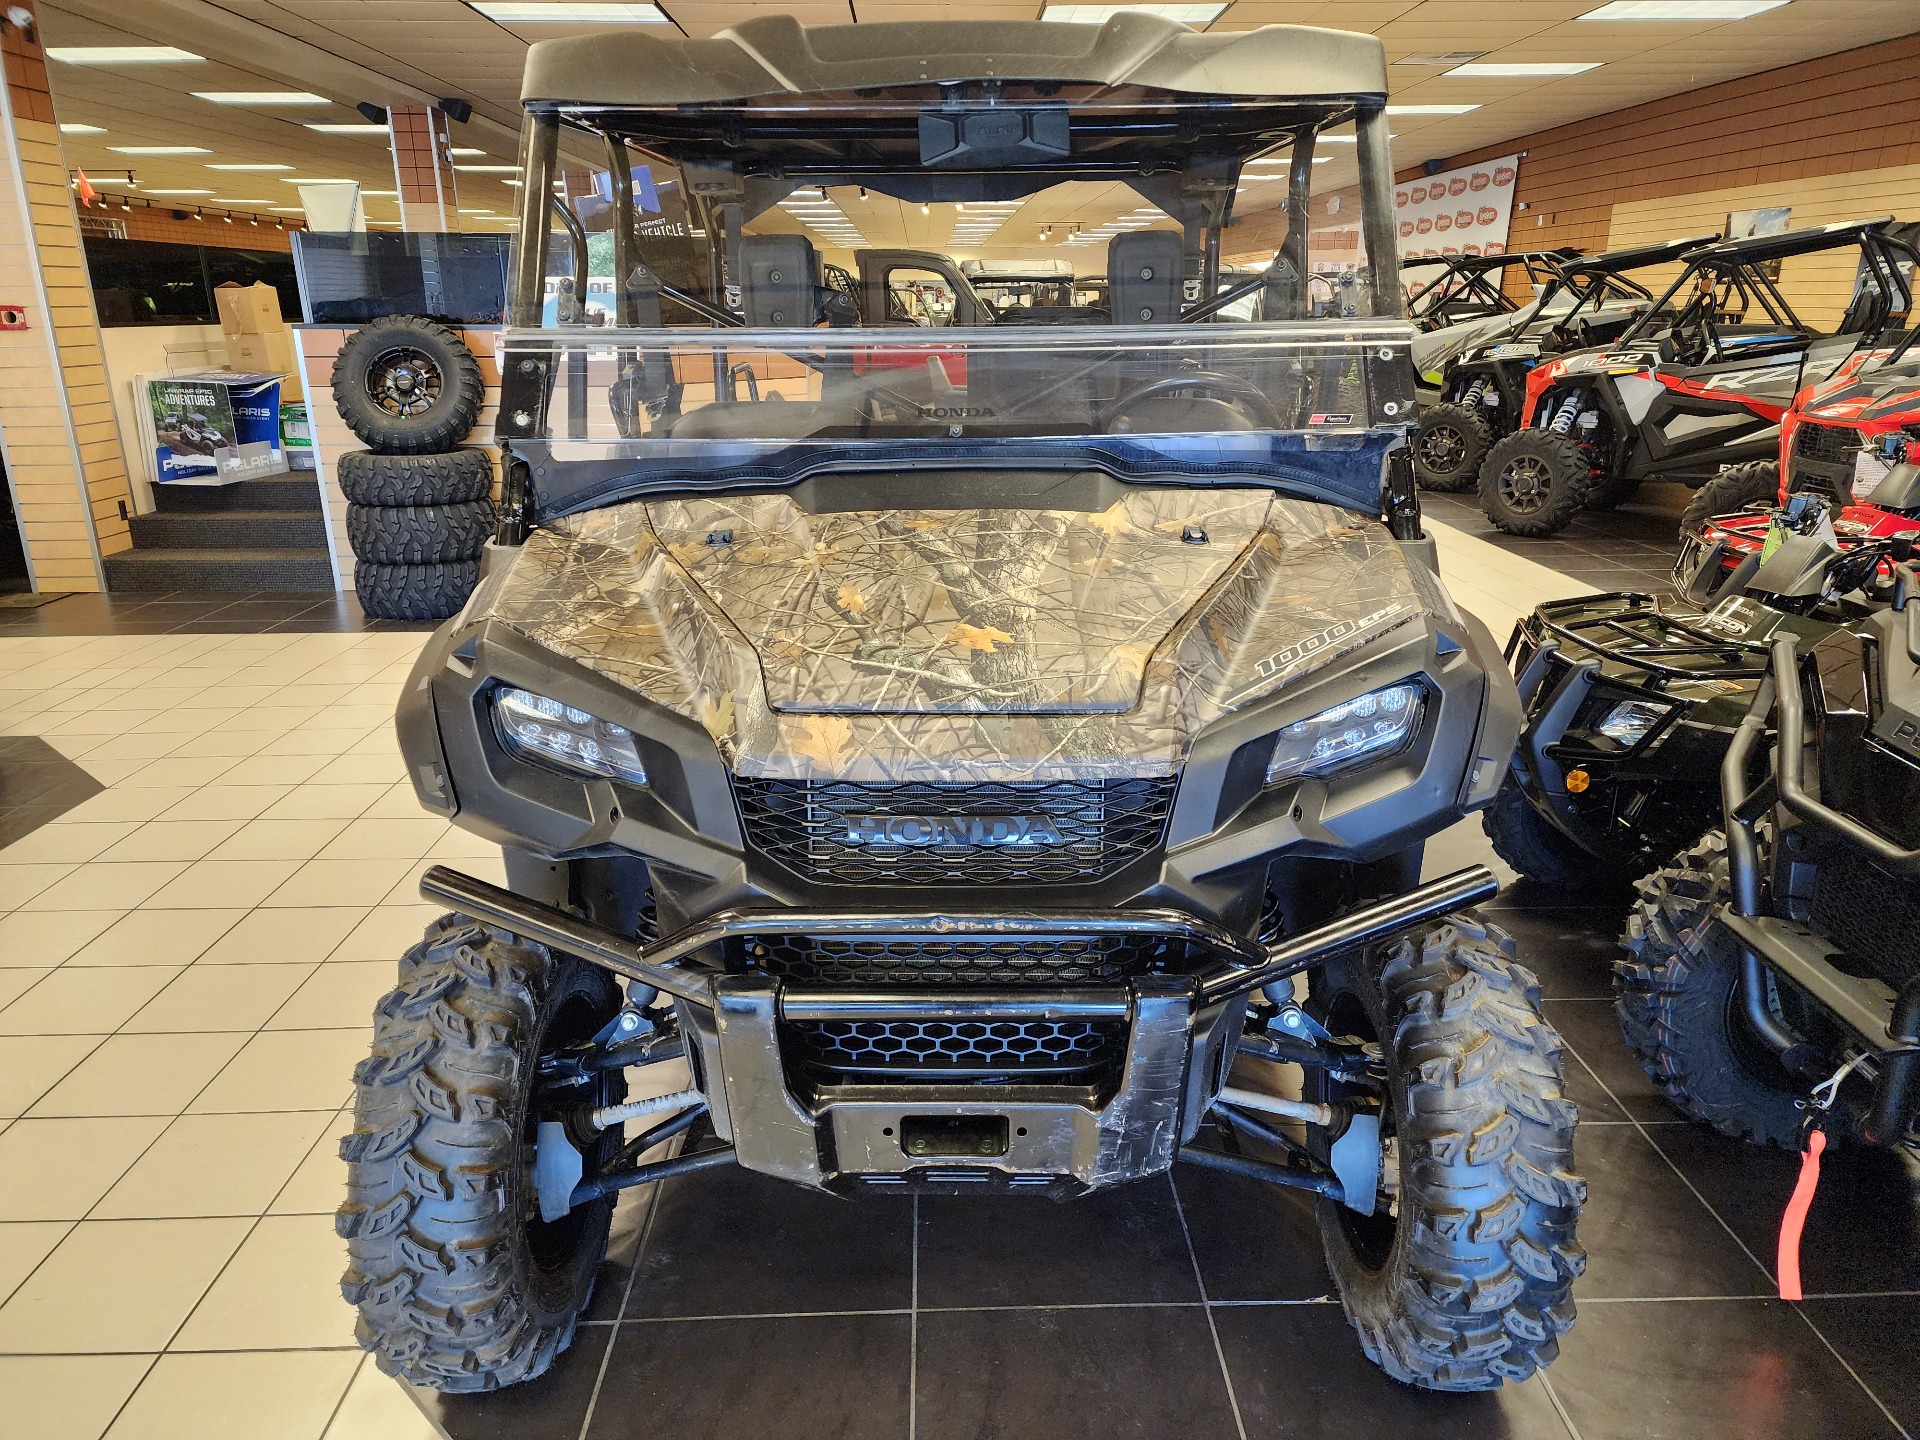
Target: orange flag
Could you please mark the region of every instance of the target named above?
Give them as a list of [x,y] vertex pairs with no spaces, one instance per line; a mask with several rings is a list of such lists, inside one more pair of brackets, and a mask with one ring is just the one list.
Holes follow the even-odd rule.
[[83,207],[89,208],[100,199],[99,193],[82,170],[76,170],[77,184],[77,193]]

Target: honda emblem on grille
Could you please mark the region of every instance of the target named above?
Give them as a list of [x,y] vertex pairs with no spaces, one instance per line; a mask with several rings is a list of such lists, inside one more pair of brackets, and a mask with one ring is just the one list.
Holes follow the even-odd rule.
[[889,815],[846,815],[846,844],[909,846],[1022,847],[1062,844],[1065,839],[1052,819],[1045,816],[997,815],[923,816]]

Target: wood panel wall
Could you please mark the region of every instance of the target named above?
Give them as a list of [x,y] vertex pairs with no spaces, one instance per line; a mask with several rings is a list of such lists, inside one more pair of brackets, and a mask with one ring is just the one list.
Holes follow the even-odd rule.
[[286,253],[291,251],[290,229],[284,229],[264,218],[258,226],[250,225],[244,212],[230,225],[216,215],[199,222],[193,219],[176,220],[169,209],[136,206],[130,211],[122,211],[117,204],[110,203],[84,212],[124,223],[130,240],[271,251]]
[[0,28],[7,82],[0,110],[0,303],[22,305],[28,322],[24,330],[0,332],[0,439],[37,589],[96,591],[105,587],[98,556],[128,548],[131,499],[102,353],[99,330],[39,41],[8,25]]

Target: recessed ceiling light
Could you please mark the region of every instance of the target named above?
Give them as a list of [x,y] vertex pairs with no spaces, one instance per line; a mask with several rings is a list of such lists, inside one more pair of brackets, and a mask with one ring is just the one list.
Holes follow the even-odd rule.
[[387,135],[390,131],[388,125],[365,123],[304,122],[304,128],[320,133],[336,135]]
[[304,207],[298,206],[291,207],[272,207],[272,213],[283,214],[299,214],[304,213]]
[[108,133],[104,127],[78,123],[63,123],[58,127],[62,134],[95,135]]
[[1599,68],[1602,62],[1479,62],[1460,65],[1443,73],[1447,77],[1470,78],[1527,78],[1571,76]]
[[174,156],[212,153],[208,148],[193,146],[114,146],[109,148],[113,153],[143,156]]
[[397,198],[399,192],[391,190],[362,190],[362,196],[372,198]]
[[45,52],[47,57],[60,63],[103,66],[150,63],[202,62],[205,57],[176,47],[152,45],[128,45],[124,46],[76,46],[48,47]]
[[324,97],[306,91],[209,91],[205,92],[189,92],[195,97],[217,104],[260,107],[285,105],[292,106],[323,105],[332,103]]
[[245,162],[239,163],[210,163],[204,167],[211,170],[233,172],[270,172],[285,171],[293,168],[288,164],[268,162],[264,163]]
[[468,147],[452,147],[449,153],[456,158],[472,158],[485,156],[488,152],[478,148]]
[[1639,21],[1740,20],[1783,6],[1790,0],[1611,0],[1599,8],[1576,17],[1580,21]]
[[496,165],[484,165],[456,164],[453,168],[459,172],[467,173],[518,174],[517,166],[504,164]]
[[1407,104],[1405,105],[1388,105],[1385,109],[1385,113],[1390,116],[1455,116],[1471,112],[1480,108],[1480,104]]
[[327,184],[358,183],[345,177],[293,177],[283,176],[279,178],[282,183],[287,183],[299,185],[306,184]]
[[201,188],[167,188],[145,190],[145,194],[160,196],[202,196],[214,194],[213,190]]
[[1061,4],[1047,4],[1040,19],[1053,22],[1099,24],[1118,14],[1140,13],[1192,24],[1202,24],[1214,21],[1227,7],[1226,0],[1219,3]]
[[667,24],[669,19],[656,5],[649,3],[623,3],[619,0],[470,0],[473,9],[499,23],[546,24],[618,23],[623,24]]

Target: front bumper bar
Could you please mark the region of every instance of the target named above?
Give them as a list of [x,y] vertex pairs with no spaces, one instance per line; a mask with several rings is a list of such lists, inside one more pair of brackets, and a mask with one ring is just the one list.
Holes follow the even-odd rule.
[[[993,916],[914,913],[725,912],[649,945],[438,865],[421,879],[421,894],[462,914],[584,959],[677,999],[716,1132],[748,1168],[824,1189],[927,1182],[1091,1189],[1162,1172],[1197,1130],[1229,1067],[1248,993],[1489,898],[1499,885],[1486,866],[1472,866],[1274,945],[1258,945],[1202,918],[1171,910],[1068,910]],[[1100,1096],[1086,1087],[1042,1084],[867,1084],[818,1087],[803,1099],[790,1081],[779,1033],[784,1023],[823,1021],[913,1022],[1058,1021],[1086,1019],[1125,1021],[1128,1035],[1117,1084]],[[872,988],[785,985],[762,973],[729,971],[720,963],[730,942],[777,935],[954,941],[1063,940],[1133,935],[1180,942],[1200,963],[1186,974],[1140,976],[1124,987]],[[965,1144],[947,1153],[907,1144],[933,1120],[955,1121]]]

